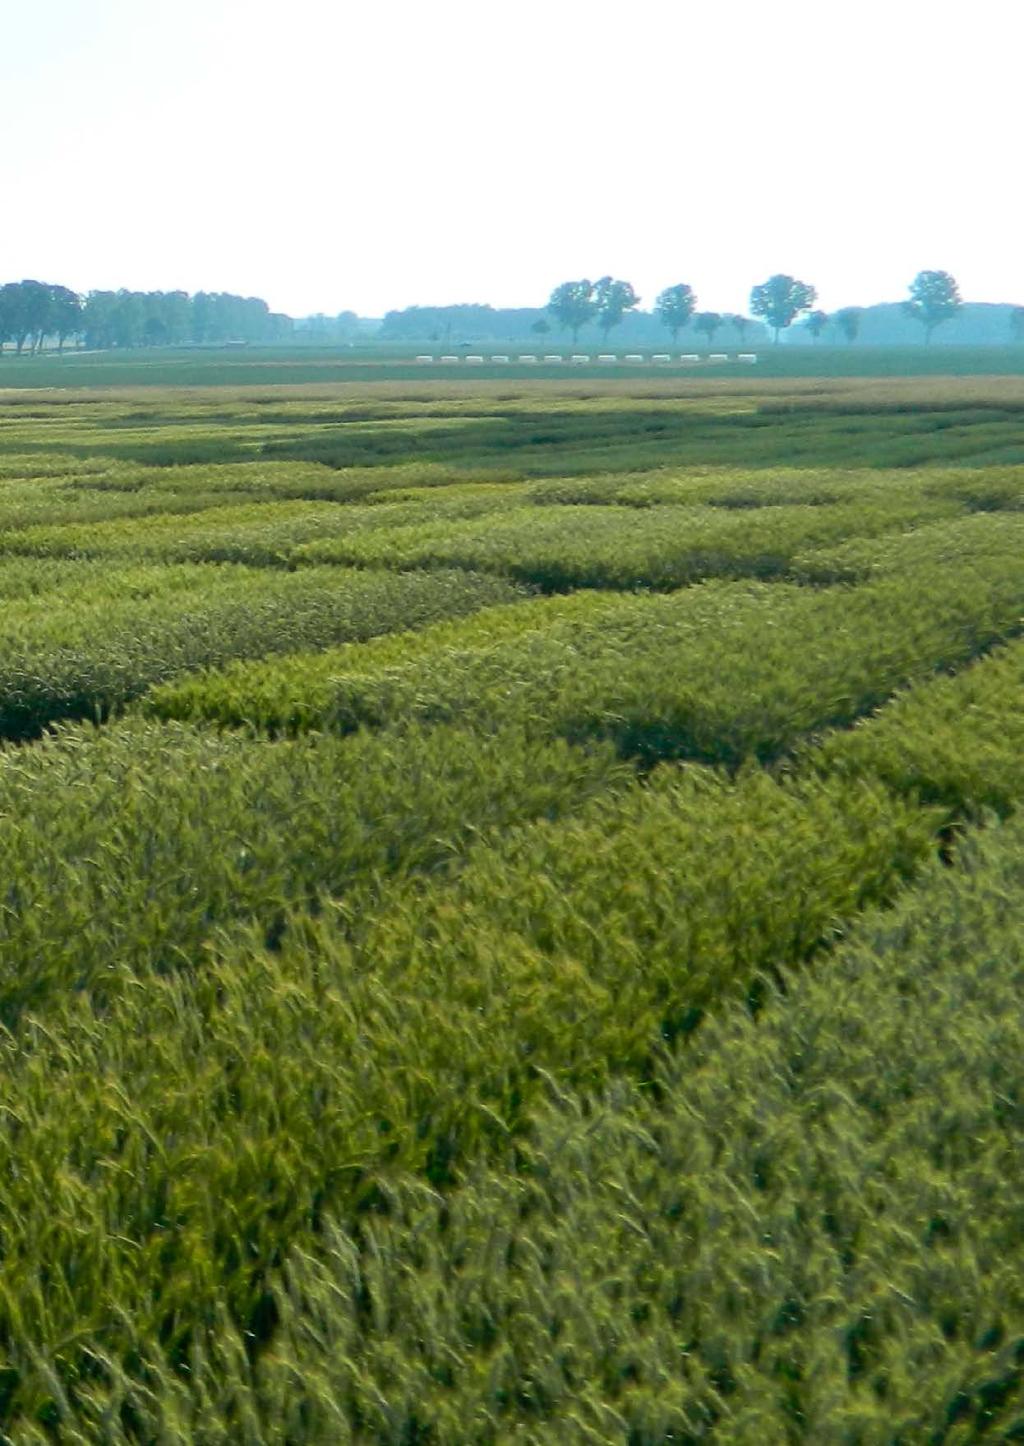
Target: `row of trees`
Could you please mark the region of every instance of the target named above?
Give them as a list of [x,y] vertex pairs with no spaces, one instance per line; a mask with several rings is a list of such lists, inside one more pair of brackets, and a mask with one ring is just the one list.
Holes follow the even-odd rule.
[[89,348],[107,348],[235,342],[274,342],[291,335],[292,318],[271,312],[264,300],[223,293],[104,291],[94,291],[83,297],[66,287],[32,280],[0,285],[0,350],[6,342],[13,342],[18,353],[39,351],[47,339],[56,339],[59,351],[71,338]]
[[[815,340],[832,320],[849,342],[855,340],[859,331],[862,308],[845,307],[831,317],[823,311],[812,309],[818,296],[814,287],[789,275],[778,272],[750,291],[750,312],[771,329],[776,343],[781,333],[801,316]],[[571,332],[574,345],[582,327],[595,322],[606,340],[610,331],[638,306],[640,299],[630,282],[606,276],[595,282],[584,280],[563,282],[553,290],[546,308],[558,325]],[[654,311],[676,342],[679,332],[691,323],[712,342],[717,331],[726,324],[735,328],[742,340],[752,319],[738,315],[696,311],[697,295],[690,284],[678,283],[663,290],[655,300]],[[928,342],[937,326],[954,316],[962,303],[955,279],[946,271],[921,271],[914,279],[903,311],[923,326]],[[1024,308],[1014,308],[1013,318],[1020,314],[1019,330],[1024,334]]]

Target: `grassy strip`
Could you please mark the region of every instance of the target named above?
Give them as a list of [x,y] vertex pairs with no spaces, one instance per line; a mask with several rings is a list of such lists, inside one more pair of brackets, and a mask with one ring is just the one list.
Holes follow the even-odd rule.
[[[287,655],[257,666],[244,661],[184,677],[170,684],[155,687],[138,705],[141,712],[154,717],[250,727],[273,734],[294,733],[326,728],[344,732],[371,720],[370,712],[358,720],[338,715],[339,690],[352,677],[366,679],[371,687],[394,670],[422,669],[424,681],[453,654],[482,651],[516,640],[528,639],[531,648],[552,639],[580,641],[596,625],[617,625],[636,615],[636,601],[619,593],[586,592],[535,598],[484,608],[472,616],[435,623],[413,634],[392,634],[337,648]],[[374,723],[384,721],[379,708],[372,716]]]
[[[314,462],[246,461],[153,467],[108,463],[108,470],[98,475],[86,475],[82,460],[64,458],[65,471],[73,471],[76,490],[141,490],[156,495],[164,491],[185,491],[194,489],[203,494],[221,492],[228,495],[247,494],[252,500],[301,499],[346,503],[359,502],[371,496],[387,496],[392,490],[426,492],[430,489],[466,484],[465,471],[435,463],[412,462],[384,468],[355,468],[336,470]],[[0,457],[0,477],[4,462]]]
[[822,773],[881,778],[892,791],[942,806],[952,818],[977,817],[987,809],[1006,816],[1024,796],[1024,643],[1016,641],[962,672],[917,686],[893,700],[883,711],[847,733],[831,736],[807,758]]
[[911,501],[901,506],[888,502],[873,509],[860,505],[847,507],[783,506],[751,512],[711,507],[654,506],[626,509],[615,505],[520,507],[478,520],[431,523],[422,518],[414,524],[368,531],[341,531],[295,548],[294,560],[396,568],[450,566],[496,571],[551,592],[576,587],[673,589],[706,577],[773,577],[785,572],[795,554],[851,534],[883,531],[941,515],[941,504]]
[[[217,749],[249,749],[248,810],[232,807],[231,771],[213,760],[185,778],[180,754],[161,769],[150,745],[118,776],[111,753],[159,735],[133,730],[94,745],[56,744],[46,767],[9,763],[4,783],[13,807],[9,875],[20,884],[6,910],[7,1015],[38,1003],[7,1042],[0,1098],[8,1163],[0,1171],[6,1264],[0,1288],[0,1338],[7,1355],[5,1424],[74,1417],[80,1390],[139,1357],[165,1353],[182,1367],[210,1323],[231,1319],[257,1349],[276,1323],[267,1275],[291,1250],[312,1248],[328,1212],[353,1222],[399,1167],[447,1180],[456,1164],[521,1128],[551,1079],[593,1088],[621,1070],[647,1071],[654,1042],[688,1028],[707,1005],[747,988],[757,972],[808,956],[864,905],[889,896],[932,847],[933,816],[861,784],[780,784],[755,771],[732,783],[700,770],[659,771],[647,786],[597,797],[573,818],[516,829],[499,847],[477,849],[454,881],[396,883],[376,912],[352,898],[317,915],[300,896],[332,882],[327,864],[352,835],[324,761],[343,744],[267,745],[222,738]],[[197,946],[226,908],[282,908],[295,900],[266,949],[267,925]],[[430,770],[402,748],[391,766],[402,778],[393,795],[424,848],[424,800],[402,790]],[[344,777],[364,794],[373,828],[357,843],[379,857],[384,785],[356,765]],[[55,922],[31,904],[39,890],[60,888],[65,902]],[[286,829],[288,869],[275,872],[265,856]],[[68,800],[94,840],[69,838]],[[461,753],[452,738],[436,760],[458,770]],[[63,955],[39,929],[66,930]],[[305,783],[281,760],[304,759]],[[117,801],[95,809],[97,785]]]
[[245,1421],[252,1439],[487,1441],[885,1442],[1019,1440],[1024,1429],[1024,1250],[1020,1228],[1022,1105],[1024,1097],[1024,826],[1019,823],[973,837],[957,870],[934,870],[888,914],[867,920],[824,970],[801,973],[755,1020],[730,1007],[660,1072],[658,1098],[621,1086],[594,1102],[560,1091],[505,1170],[479,1168],[443,1200],[412,1177],[388,1181],[385,1208],[350,1227],[323,1228],[315,1250],[296,1249],[268,1289],[267,1313],[278,1322],[273,1350],[252,1363],[242,1333],[220,1317],[191,1357],[188,1378],[169,1370],[151,1340],[136,1338],[152,1375],[132,1382],[110,1370],[72,1416],[82,1428],[130,1401],[151,1440],[229,1439]]
[[299,501],[270,501],[229,505],[219,504],[194,517],[170,515],[166,508],[146,516],[104,523],[33,526],[0,534],[0,554],[17,555],[102,557],[124,560],[237,562],[263,566],[284,565],[293,547],[344,525],[345,510],[331,503]]
[[472,719],[491,728],[513,717],[539,735],[609,736],[625,754],[649,757],[686,756],[733,766],[746,757],[775,758],[809,731],[846,724],[879,705],[901,685],[963,663],[1020,628],[1024,611],[1024,557],[1010,553],[960,575],[953,591],[945,567],[922,567],[850,590],[811,591],[783,584],[708,583],[670,596],[623,597],[617,605],[595,595],[592,615],[584,596],[561,623],[554,617],[520,636],[488,638],[486,618],[458,628],[360,657],[349,652],[265,669],[237,668],[224,675],[184,679],[150,695],[144,706],[158,716],[212,719],[279,730],[315,726],[342,730],[412,717],[429,720]]
[[[158,682],[199,667],[220,665],[239,657],[255,658],[406,629],[516,598],[518,589],[500,580],[462,572],[402,575],[324,568],[290,574],[231,567],[178,566],[113,570],[107,575],[85,563],[83,588],[68,595],[74,575],[57,565],[57,594],[46,590],[6,606],[0,650],[0,733],[9,738],[31,737],[53,720],[105,716]],[[48,560],[32,563],[46,577],[55,564]],[[32,567],[19,569],[23,586]]]
[[850,582],[872,577],[902,575],[909,569],[944,568],[959,588],[964,570],[988,570],[1003,560],[1011,561],[1024,551],[1024,516],[981,512],[964,518],[945,520],[913,530],[874,538],[852,537],[835,547],[808,552],[795,559],[792,571],[795,578],[814,583]]
[[144,976],[197,963],[210,934],[234,920],[253,917],[271,939],[290,905],[312,905],[323,894],[338,895],[358,883],[365,898],[374,894],[376,880],[400,872],[440,868],[482,830],[537,816],[554,817],[627,773],[608,749],[576,750],[558,742],[543,748],[514,734],[481,740],[451,729],[273,743],[128,720],[101,731],[71,728],[31,749],[0,753],[0,873],[5,881],[0,922],[0,1024],[13,1025],[27,1007],[38,1010],[73,988],[104,992],[106,978],[132,968]]
[[[971,504],[968,496],[961,496],[965,474],[961,472],[943,474],[939,469],[887,471],[869,468],[817,467],[777,467],[754,470],[723,466],[681,468],[669,466],[646,473],[636,471],[604,476],[570,476],[534,483],[529,492],[532,502],[569,505],[604,504],[638,507],[666,504],[744,509],[785,506],[846,506],[856,503],[870,514],[887,510],[911,514],[916,507],[918,517],[955,515]],[[1024,491],[1023,468],[1019,487]]]

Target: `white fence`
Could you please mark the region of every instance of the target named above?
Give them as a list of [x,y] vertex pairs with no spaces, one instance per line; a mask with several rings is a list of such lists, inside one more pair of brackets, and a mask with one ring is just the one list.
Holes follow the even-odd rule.
[[514,358],[505,354],[497,354],[486,357],[480,354],[457,355],[445,354],[436,357],[431,354],[417,354],[414,361],[420,365],[428,364],[504,365],[511,364],[536,365],[541,361],[545,364],[562,364],[567,360],[573,365],[639,365],[648,364],[657,366],[737,363],[748,365],[758,363],[758,355],[753,353],[739,353],[733,357],[726,353],[694,354],[681,354],[676,357],[666,353],[639,354],[631,353],[620,358],[617,354],[600,354],[593,358],[588,354],[570,354],[568,358],[561,354],[547,354],[542,357],[532,354],[518,355]]

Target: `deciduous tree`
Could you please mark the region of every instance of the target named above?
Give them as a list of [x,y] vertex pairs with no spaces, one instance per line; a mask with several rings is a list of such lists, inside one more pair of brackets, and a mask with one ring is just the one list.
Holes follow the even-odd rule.
[[623,316],[637,306],[640,300],[631,283],[606,276],[599,279],[595,285],[593,295],[596,311],[596,320],[605,340],[613,327],[621,323]]
[[60,285],[54,285],[49,288],[50,292],[50,330],[58,337],[58,352],[62,351],[64,343],[67,338],[78,334],[82,325],[82,302],[80,297],[68,288]]
[[577,281],[564,282],[553,290],[546,308],[558,324],[571,332],[574,345],[580,329],[594,318],[597,308],[594,298],[594,285],[588,279]]
[[721,314],[711,311],[696,313],[693,322],[694,328],[706,335],[709,347],[713,344],[714,336],[723,323],[723,318]]
[[910,298],[903,304],[905,313],[921,324],[925,330],[925,340],[929,343],[936,327],[954,316],[961,304],[957,283],[951,274],[945,271],[928,270],[919,272],[910,286]]
[[694,313],[697,298],[692,286],[680,282],[663,290],[656,299],[654,308],[657,316],[670,332],[675,345],[679,331],[688,325]]
[[829,322],[829,317],[825,311],[819,309],[809,312],[805,324],[814,341],[818,341]]
[[862,308],[850,306],[840,309],[834,315],[833,320],[843,335],[848,343],[853,343],[859,334],[862,312]]
[[781,330],[789,327],[798,315],[812,307],[817,297],[815,288],[786,274],[779,273],[772,276],[765,282],[751,289],[750,308],[755,316],[765,321],[773,329],[773,340],[777,344]]

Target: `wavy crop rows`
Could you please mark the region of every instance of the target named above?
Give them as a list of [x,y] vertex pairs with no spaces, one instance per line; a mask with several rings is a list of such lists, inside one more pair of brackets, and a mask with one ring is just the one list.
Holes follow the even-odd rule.
[[815,1443],[858,1446],[1019,1438],[1024,1428],[1024,1296],[1021,1292],[1021,801],[1024,796],[1024,468],[982,462],[1012,452],[1019,411],[1007,385],[906,401],[836,387],[765,394],[751,380],[642,397],[519,384],[473,392],[51,394],[0,399],[0,907],[0,1440],[24,1443],[497,1446],[502,1441]]
[[765,760],[786,751],[809,731],[850,723],[907,683],[964,663],[1021,628],[1024,621],[1024,554],[1011,549],[960,573],[954,590],[943,566],[922,566],[851,589],[809,590],[786,584],[710,583],[665,596],[575,598],[570,612],[528,603],[521,635],[508,636],[505,618],[490,632],[489,615],[364,652],[349,650],[183,679],[151,693],[144,706],[156,716],[203,719],[283,730],[310,726],[344,730],[401,718],[473,720],[491,727],[509,717],[541,735],[611,737],[623,752],[651,758],[681,756],[734,765],[751,754]]

